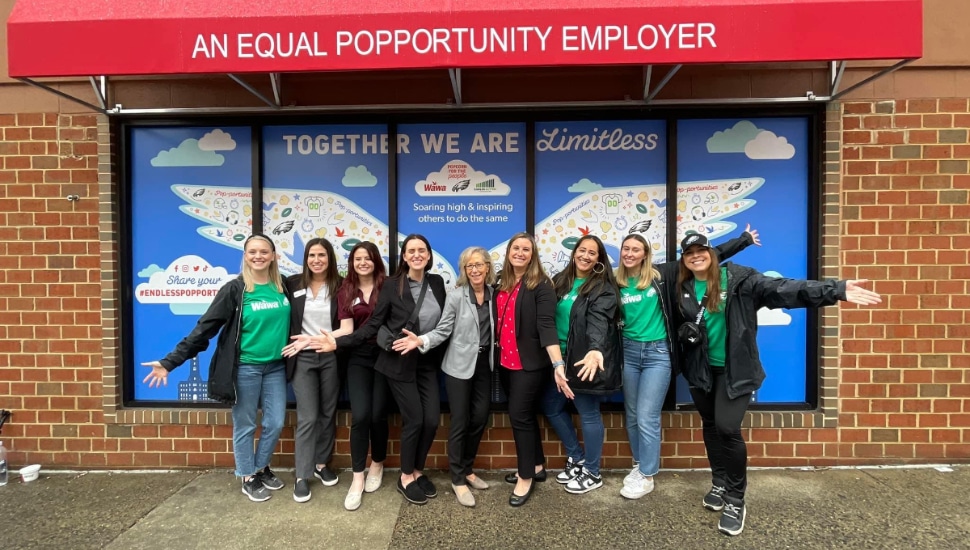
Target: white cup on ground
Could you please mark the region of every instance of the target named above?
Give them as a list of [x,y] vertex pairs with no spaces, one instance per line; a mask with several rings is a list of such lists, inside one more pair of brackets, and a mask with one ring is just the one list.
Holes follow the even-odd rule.
[[29,482],[37,479],[42,465],[36,464],[32,465],[26,466],[20,469],[20,474],[22,478],[23,482]]

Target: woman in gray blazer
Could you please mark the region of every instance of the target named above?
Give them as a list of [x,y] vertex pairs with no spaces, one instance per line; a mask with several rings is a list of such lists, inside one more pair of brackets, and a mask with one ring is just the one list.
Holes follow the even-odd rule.
[[488,251],[480,247],[469,247],[460,254],[458,287],[448,293],[439,323],[434,329],[420,336],[404,329],[408,337],[395,342],[395,350],[406,351],[417,348],[424,354],[450,338],[442,363],[450,410],[450,430],[447,444],[453,489],[460,505],[475,507],[475,499],[468,486],[478,489],[488,489],[490,485],[473,472],[473,465],[488,419],[490,407],[490,383],[495,361],[494,356],[495,312],[493,284],[496,278]]

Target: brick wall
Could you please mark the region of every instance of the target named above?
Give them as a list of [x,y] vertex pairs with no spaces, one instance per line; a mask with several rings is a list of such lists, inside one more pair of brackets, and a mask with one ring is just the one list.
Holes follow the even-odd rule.
[[[807,465],[966,460],[970,455],[970,346],[968,279],[970,124],[967,99],[852,102],[833,106],[827,117],[823,193],[823,276],[872,279],[885,301],[881,307],[865,309],[847,305],[823,311],[821,413],[751,413],[745,425],[752,465]],[[120,403],[119,319],[116,182],[107,122],[94,116],[46,114],[0,115],[0,375],[0,407],[15,411],[1,438],[12,452],[12,465],[34,462],[63,467],[228,467],[232,465],[230,416],[224,410],[125,410]],[[706,467],[698,416],[686,413],[664,414],[663,467]],[[514,447],[506,416],[496,413],[480,449],[481,468],[513,468]],[[629,454],[622,414],[606,414],[605,468],[629,467]],[[349,465],[349,413],[338,415],[338,465]],[[283,434],[279,464],[292,466],[292,411]],[[435,468],[445,468],[446,416],[430,459]],[[562,449],[545,423],[546,453],[561,458]],[[77,203],[65,200],[68,194],[81,195]],[[392,441],[390,465],[398,449]]]
[[876,287],[886,298],[885,306],[872,311],[846,309],[842,315],[842,375],[840,385],[840,438],[859,458],[884,456],[953,460],[970,458],[970,304],[968,253],[970,243],[968,195],[970,191],[970,151],[968,102],[967,98],[846,103],[844,107],[842,269],[842,276],[877,279]]

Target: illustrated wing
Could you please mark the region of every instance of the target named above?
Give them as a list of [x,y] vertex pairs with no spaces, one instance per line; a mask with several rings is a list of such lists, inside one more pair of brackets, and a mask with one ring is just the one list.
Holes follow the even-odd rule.
[[241,250],[242,244],[251,233],[252,223],[251,191],[249,187],[224,187],[175,184],[171,186],[172,191],[187,203],[179,207],[182,212],[205,223],[197,232],[207,239]]

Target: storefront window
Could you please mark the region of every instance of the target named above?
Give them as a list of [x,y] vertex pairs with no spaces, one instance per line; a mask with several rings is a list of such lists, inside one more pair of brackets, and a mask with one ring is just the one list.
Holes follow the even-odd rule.
[[[132,364],[125,376],[131,401],[203,402],[211,349],[171,374],[169,387],[155,390],[140,383],[141,363],[161,358],[189,333],[220,285],[239,272],[242,242],[256,226],[276,240],[283,274],[299,272],[305,242],[314,237],[327,237],[336,248],[338,270],[346,273],[350,248],[362,239],[376,243],[389,266],[396,262],[390,231],[400,239],[409,233],[423,233],[431,242],[435,257],[434,270],[454,285],[459,253],[468,246],[484,246],[500,267],[508,237],[533,223],[542,263],[551,276],[566,267],[572,247],[585,233],[600,236],[606,245],[611,269],[619,264],[619,245],[628,233],[640,233],[652,245],[655,262],[666,260],[671,230],[678,241],[688,231],[704,232],[716,243],[739,235],[748,223],[760,232],[765,247],[751,247],[732,260],[775,277],[810,277],[811,161],[810,115],[797,117],[570,121],[291,125],[200,127],[129,126],[127,145],[130,203],[131,337],[127,340]],[[813,398],[807,387],[814,374],[810,319],[804,310],[759,313],[759,345],[768,380],[754,398],[759,404],[803,406]],[[677,403],[690,403],[685,381],[678,379],[674,389]],[[252,200],[254,190],[262,203],[254,214]],[[673,188],[677,204],[667,204]]]

